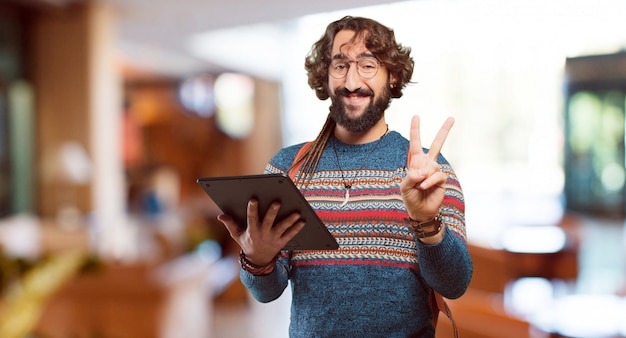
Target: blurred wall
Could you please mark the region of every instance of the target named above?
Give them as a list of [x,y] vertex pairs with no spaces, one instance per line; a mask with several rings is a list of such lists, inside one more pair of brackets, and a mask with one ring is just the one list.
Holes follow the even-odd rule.
[[[113,46],[110,37],[112,29],[107,9],[94,4],[85,4],[37,11],[30,28],[31,72],[35,90],[36,112],[37,155],[39,193],[38,198],[39,212],[44,216],[54,215],[60,206],[71,203],[84,213],[95,208],[97,180],[92,176],[90,182],[69,182],[59,157],[62,147],[68,142],[82,146],[91,162],[97,167],[99,156],[93,128],[108,128],[108,121],[102,120],[96,125],[95,113],[108,114],[108,120],[117,120],[119,95],[116,91],[116,77],[110,77],[103,80],[98,78],[99,70],[111,73],[114,60],[103,58]],[[99,174],[98,179],[106,180],[110,186],[118,186],[107,175],[96,169],[91,174]],[[116,153],[104,154],[105,160],[101,163],[109,162],[115,168]],[[118,131],[108,129],[110,142],[116,143]]]
[[[25,38],[27,54],[23,61],[34,90],[35,108],[35,157],[36,213],[44,217],[52,217],[65,205],[73,205],[83,214],[102,208],[105,214],[118,214],[125,210],[127,193],[125,169],[122,156],[123,138],[121,130],[124,108],[122,97],[138,96],[139,106],[130,108],[145,110],[137,112],[143,132],[141,166],[166,165],[175,169],[181,178],[181,198],[192,197],[202,193],[195,183],[196,177],[207,176],[260,173],[269,159],[281,146],[281,112],[279,84],[255,78],[254,109],[254,126],[251,133],[243,139],[232,139],[218,129],[213,118],[204,119],[192,116],[181,108],[176,95],[180,79],[154,77],[137,82],[127,76],[116,55],[116,20],[114,11],[102,4],[88,2],[59,7],[53,6],[23,7],[29,18]],[[88,162],[88,179],[80,182],[69,182],[63,166],[61,151],[68,143],[83,150]]]

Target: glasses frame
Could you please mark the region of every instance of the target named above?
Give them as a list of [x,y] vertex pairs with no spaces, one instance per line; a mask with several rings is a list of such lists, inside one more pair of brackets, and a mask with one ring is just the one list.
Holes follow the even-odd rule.
[[[330,77],[337,79],[342,79],[346,77],[349,72],[351,65],[351,63],[355,63],[356,65],[357,74],[364,79],[370,79],[376,76],[380,68],[381,62],[373,56],[365,56],[354,60],[349,60],[344,58],[338,59],[333,59],[330,63],[328,72]],[[368,60],[373,60],[376,64],[376,71],[370,76],[363,76],[361,73],[361,68],[358,63],[365,59]],[[335,76],[332,74],[333,64],[334,60],[344,61],[347,65],[344,76]]]

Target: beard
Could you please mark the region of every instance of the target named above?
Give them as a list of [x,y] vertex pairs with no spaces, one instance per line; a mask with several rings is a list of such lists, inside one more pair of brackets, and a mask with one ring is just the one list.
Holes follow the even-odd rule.
[[[337,124],[349,131],[355,133],[361,133],[366,131],[373,127],[383,116],[390,103],[391,97],[388,88],[384,87],[380,97],[374,99],[374,94],[371,90],[362,88],[352,92],[343,87],[336,89],[334,95],[330,95],[332,103],[330,107],[330,115]],[[346,109],[353,110],[357,107],[345,104],[340,98],[349,96],[351,94],[361,95],[370,97],[370,103],[362,114],[356,118],[352,118],[347,114]]]

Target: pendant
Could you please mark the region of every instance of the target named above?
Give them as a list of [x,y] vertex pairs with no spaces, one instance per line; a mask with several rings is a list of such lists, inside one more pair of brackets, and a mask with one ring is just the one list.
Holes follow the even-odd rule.
[[346,186],[346,190],[345,197],[343,202],[340,206],[340,207],[344,207],[348,202],[350,196],[349,191],[350,191],[350,187]]

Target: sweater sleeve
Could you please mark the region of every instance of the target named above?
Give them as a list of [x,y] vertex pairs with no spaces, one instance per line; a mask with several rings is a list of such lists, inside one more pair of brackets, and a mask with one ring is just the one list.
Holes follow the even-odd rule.
[[457,177],[449,164],[442,157],[442,169],[448,176],[446,191],[440,210],[442,220],[446,226],[443,240],[439,243],[432,245],[426,244],[416,239],[417,243],[419,264],[422,275],[427,284],[446,298],[455,299],[463,295],[469,285],[472,275],[472,260],[467,248],[464,209],[464,197]]
[[[260,276],[256,276],[240,268],[240,279],[242,283],[250,292],[255,299],[260,302],[265,303],[275,300],[281,296],[288,284],[290,268],[290,256],[288,252],[283,251],[279,259],[273,272],[268,275]],[[301,145],[297,145],[280,150],[270,161],[266,167],[264,172],[265,174],[286,172],[297,151]]]
[[250,292],[257,301],[264,303],[270,302],[280,297],[288,284],[289,264],[288,257],[283,253],[276,263],[276,267],[271,274],[262,276],[256,276],[240,268],[240,279],[242,283]]
[[446,298],[451,299],[455,299],[461,297],[465,292],[471,279],[472,273],[472,261],[464,241],[454,235],[452,230],[447,227],[445,231],[444,238],[440,243],[433,245],[425,244],[421,242],[418,243],[418,256],[420,268],[423,277],[427,284]]

